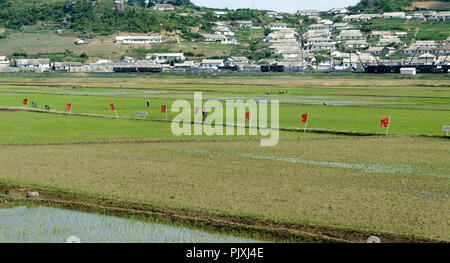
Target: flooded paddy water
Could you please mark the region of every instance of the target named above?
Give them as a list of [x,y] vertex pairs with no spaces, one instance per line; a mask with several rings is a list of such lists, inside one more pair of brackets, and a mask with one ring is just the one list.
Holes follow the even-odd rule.
[[157,223],[153,223],[137,220],[75,211],[41,206],[35,207],[30,207],[20,206],[11,208],[0,208],[0,243],[64,243],[71,237],[76,236],[83,243],[196,243],[252,243],[261,241],[224,234],[213,233],[176,226],[171,226]]

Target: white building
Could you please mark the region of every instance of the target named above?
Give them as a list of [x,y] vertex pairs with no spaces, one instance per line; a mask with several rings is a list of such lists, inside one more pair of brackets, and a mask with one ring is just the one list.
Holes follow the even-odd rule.
[[404,12],[387,12],[383,14],[383,18],[401,18],[406,19],[407,17],[406,13]]
[[315,16],[319,15],[319,11],[317,10],[298,10],[296,14],[300,16]]
[[400,70],[400,74],[405,75],[416,75],[416,68],[401,68]]
[[450,20],[450,12],[448,11],[444,11],[446,12],[438,12],[434,17],[438,20],[440,20],[445,21]]
[[252,28],[254,25],[255,24],[251,21],[235,21],[235,25],[241,28]]
[[152,60],[156,62],[157,64],[161,64],[165,63],[169,61],[178,60],[184,60],[186,59],[183,53],[148,53],[146,56],[146,60]]
[[281,14],[277,12],[276,12],[271,11],[267,12],[263,15],[270,18],[272,18],[283,19],[283,15],[281,15]]
[[19,68],[38,68],[42,69],[47,70],[50,68],[50,59],[16,59],[15,62],[15,66]]
[[379,41],[377,43],[378,46],[384,46],[392,44],[396,44],[402,46],[403,46],[406,44],[400,40],[397,36],[392,35],[390,36],[385,36],[381,37]]
[[218,35],[230,36],[234,36],[236,34],[229,29],[227,28],[220,28],[214,27],[212,28],[207,32]]
[[4,66],[2,67],[9,66],[10,64],[10,63],[9,59],[5,56],[0,56],[0,67]]
[[270,24],[266,27],[272,30],[280,30],[289,28],[287,26],[287,24],[283,23],[272,23]]
[[154,10],[160,11],[175,10],[174,6],[170,4],[156,4],[150,8]]
[[162,43],[166,41],[160,36],[116,36],[116,43],[125,44],[145,44],[158,43]]
[[316,42],[318,43],[314,43],[309,46],[311,50],[335,50],[336,48],[336,47],[335,43],[331,42]]
[[351,41],[346,41],[343,45],[343,47],[347,49],[348,48],[365,48],[369,46],[367,42],[364,40],[349,40]]
[[227,15],[228,13],[229,12],[221,11],[214,11],[214,15],[217,17],[222,17]]
[[212,34],[202,34],[201,37],[204,40],[202,41],[210,42],[214,42],[224,44],[229,44],[236,45],[237,43],[237,41],[231,37],[229,36],[220,35]]
[[223,67],[224,65],[224,61],[222,60],[207,59],[203,59],[200,67],[203,68],[218,69],[218,67]]
[[360,30],[342,30],[337,38],[337,40],[363,40],[364,38],[364,37]]
[[79,67],[83,64],[80,62],[54,62],[53,65],[53,70],[58,71],[63,71],[70,72],[71,68],[75,67]]
[[336,23],[332,25],[330,25],[330,29],[333,30],[347,30],[353,28],[353,26],[348,24],[349,23]]
[[345,14],[349,13],[349,10],[346,8],[334,8],[326,12],[329,14]]
[[330,26],[329,25],[321,24],[313,24],[309,26],[305,29],[308,30],[330,30]]

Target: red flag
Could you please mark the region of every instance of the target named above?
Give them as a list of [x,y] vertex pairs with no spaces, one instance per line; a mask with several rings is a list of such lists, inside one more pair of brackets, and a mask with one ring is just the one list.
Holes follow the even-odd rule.
[[72,108],[72,104],[71,103],[66,105],[66,110],[70,111]]
[[28,104],[28,100],[26,97],[23,101],[23,104],[26,105]]
[[301,121],[306,123],[308,121],[309,115],[310,114],[302,114],[301,117],[302,117]]
[[112,110],[115,110],[116,109],[114,103],[111,103],[110,106]]
[[385,127],[385,128],[389,127],[390,119],[391,118],[385,118],[381,119],[381,127]]
[[197,115],[199,111],[199,109],[201,108],[197,107],[195,109],[195,115]]
[[251,117],[251,112],[247,112],[246,115],[246,120],[250,121]]
[[162,105],[161,107],[161,111],[162,113],[166,113],[166,105]]

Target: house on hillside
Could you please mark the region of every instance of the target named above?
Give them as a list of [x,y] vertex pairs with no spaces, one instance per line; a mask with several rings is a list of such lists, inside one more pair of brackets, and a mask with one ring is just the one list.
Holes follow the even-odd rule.
[[446,55],[450,54],[450,45],[446,45],[439,47],[435,49],[435,53],[439,55]]
[[213,27],[220,29],[225,29],[230,30],[231,24],[232,23],[228,22],[221,21],[219,22],[212,22]]
[[224,65],[224,60],[220,59],[221,60],[213,59],[203,59],[200,66],[202,68],[214,69],[218,69],[219,67],[223,67]]
[[226,28],[220,28],[214,27],[209,30],[208,29],[208,33],[219,35],[230,36],[234,36],[235,34],[230,29]]
[[191,16],[192,17],[196,18],[203,17],[206,13],[207,12],[202,12],[196,11],[192,13]]
[[388,31],[372,31],[370,34],[370,38],[380,38],[386,36],[390,36],[394,35],[394,32]]
[[319,11],[317,10],[299,10],[295,13],[299,16],[317,16],[319,15]]
[[335,14],[333,15],[340,14],[345,14],[349,13],[349,10],[346,8],[334,8],[326,12],[328,14]]
[[313,24],[311,25],[307,27],[306,26],[306,30],[329,30],[330,28],[330,26],[329,25],[321,24]]
[[242,28],[252,28],[254,25],[252,21],[235,21],[235,23],[234,24],[239,27]]
[[356,48],[366,48],[370,45],[364,40],[349,40],[344,43],[343,46],[345,49]]
[[435,11],[417,11],[413,13],[412,18],[417,19],[422,19],[426,20],[431,17],[435,16],[438,13]]
[[267,12],[263,15],[266,17],[272,18],[283,19],[283,15],[277,12],[276,12],[271,11]]
[[124,44],[145,44],[158,43],[162,43],[166,41],[160,36],[116,36],[116,38],[115,43]]
[[336,46],[334,42],[316,42],[309,45],[309,49],[317,51],[324,50],[335,50],[336,48]]
[[365,39],[361,31],[359,30],[342,30],[339,35],[336,39],[339,40],[363,40]]
[[404,54],[411,55],[415,55],[429,53],[434,53],[435,48],[431,48],[424,46],[411,46],[407,48],[402,50],[403,55]]
[[437,48],[438,46],[437,42],[432,40],[428,40],[424,41],[417,41],[410,46],[414,46],[418,47],[418,46],[422,47],[433,48]]
[[52,64],[52,70],[58,71],[69,72],[71,71],[71,68],[75,67],[79,67],[83,64],[80,62],[55,62],[53,63]]
[[186,59],[183,53],[148,53],[146,56],[146,60],[151,60],[158,64],[162,64],[170,61],[179,60],[179,61],[184,60]]
[[175,10],[174,6],[170,4],[156,4],[150,8],[153,10],[162,11],[166,11]]
[[330,38],[332,34],[329,30],[309,30],[302,36],[306,39],[315,38]]
[[407,17],[406,13],[404,12],[385,12],[387,13],[383,13],[383,18],[399,18],[406,19]]
[[14,65],[19,68],[24,69],[31,69],[41,71],[48,71],[50,68],[51,62],[50,64],[50,59],[16,59]]
[[346,30],[354,28],[354,26],[352,25],[347,24],[349,23],[336,23],[332,25],[330,25],[330,29],[333,30]]
[[287,26],[287,24],[283,23],[272,23],[270,24],[266,27],[272,30],[280,30],[289,28]]
[[450,11],[445,11],[443,12],[439,12],[434,16],[429,18],[430,20],[434,19],[432,20],[437,20],[446,21],[450,20]]
[[385,47],[370,47],[364,51],[372,55],[383,55],[384,53],[384,51]]
[[202,34],[201,36],[201,40],[208,42],[214,42],[224,44],[229,44],[236,45],[237,43],[237,41],[231,37],[230,36],[211,34]]
[[380,39],[377,43],[378,46],[384,46],[388,45],[393,44],[400,46],[405,46],[405,43],[400,40],[397,36],[384,36],[380,38]]
[[352,15],[344,16],[342,20],[345,22],[366,22],[372,19],[379,18],[380,18],[383,16],[379,14],[356,14]]
[[227,15],[228,13],[229,12],[221,11],[215,11],[213,12],[215,16],[219,18]]

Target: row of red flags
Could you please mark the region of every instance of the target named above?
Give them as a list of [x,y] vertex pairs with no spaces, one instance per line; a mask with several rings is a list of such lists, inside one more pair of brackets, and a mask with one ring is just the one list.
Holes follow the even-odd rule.
[[[390,117],[386,118],[381,119],[381,127],[388,128],[390,123]],[[309,113],[305,114],[302,114],[301,117],[301,121],[305,123],[307,123],[309,118]],[[166,105],[162,105],[161,107],[161,111],[162,113],[166,113],[167,111],[167,107]],[[246,120],[251,120],[251,118],[252,112],[246,112]],[[72,109],[72,104],[70,103],[66,105],[66,110],[71,111]],[[110,104],[111,109],[115,111],[116,109],[115,104],[113,103]],[[28,100],[26,97],[23,101],[23,104],[26,105],[28,104]],[[195,115],[197,115],[200,109],[199,107],[195,108]]]

